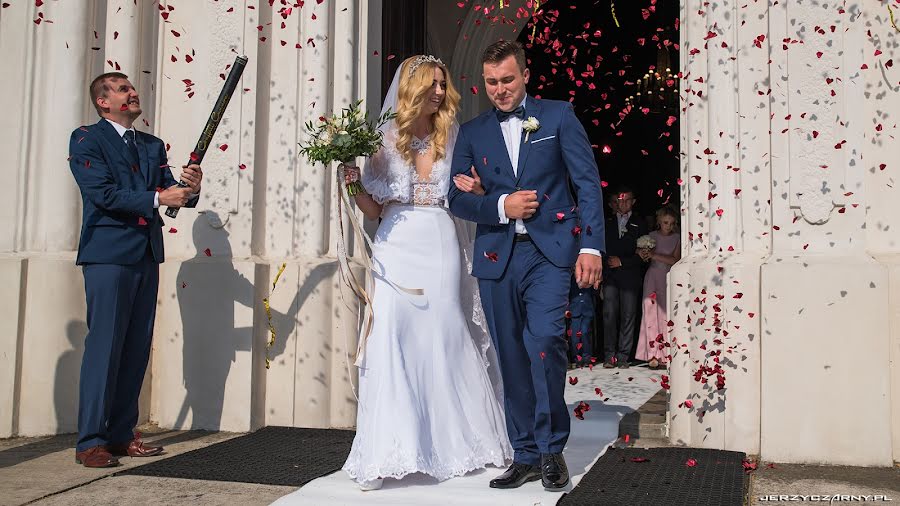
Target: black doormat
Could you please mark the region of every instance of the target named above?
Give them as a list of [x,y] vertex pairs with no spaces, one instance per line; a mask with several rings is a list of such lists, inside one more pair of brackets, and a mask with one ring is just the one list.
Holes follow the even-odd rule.
[[299,487],[312,480],[339,470],[349,454],[355,432],[350,430],[294,428],[290,427],[265,427],[252,433],[178,455],[153,462],[118,473],[122,475],[136,475],[291,486]]
[[[682,505],[741,506],[750,483],[743,467],[744,453],[718,450],[689,448],[617,449],[610,448],[582,478],[578,485],[559,502],[559,506],[596,505],[629,505],[678,506]],[[693,459],[694,466],[688,465],[689,459]]]

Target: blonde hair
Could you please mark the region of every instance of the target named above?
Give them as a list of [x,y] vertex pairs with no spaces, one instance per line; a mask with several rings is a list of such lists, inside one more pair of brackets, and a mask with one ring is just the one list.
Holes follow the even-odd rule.
[[396,148],[406,162],[412,163],[413,159],[410,143],[413,137],[412,126],[420,114],[428,92],[434,84],[434,68],[442,69],[446,83],[445,97],[438,110],[432,117],[433,128],[432,141],[435,163],[445,157],[451,128],[456,118],[460,100],[460,95],[452,83],[448,68],[444,64],[431,61],[421,62],[411,75],[409,69],[413,61],[419,57],[418,55],[406,59],[401,65],[396,114],[397,138]]
[[677,230],[678,224],[678,220],[679,216],[675,210],[668,206],[663,206],[657,210],[655,214],[656,216],[657,228],[659,228],[659,222],[662,218],[666,217],[670,217],[674,220],[673,228]]

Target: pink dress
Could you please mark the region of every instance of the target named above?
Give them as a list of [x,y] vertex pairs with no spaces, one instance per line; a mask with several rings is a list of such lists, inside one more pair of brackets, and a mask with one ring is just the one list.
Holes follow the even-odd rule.
[[[668,341],[667,337],[668,323],[666,296],[666,276],[671,266],[652,259],[644,278],[642,305],[642,318],[636,356],[638,360],[648,361],[654,358],[661,362],[667,362],[667,356],[672,354],[665,345]],[[680,246],[680,235],[676,231],[666,237],[657,231],[653,231],[649,234],[656,242],[654,253],[665,255],[673,255]]]

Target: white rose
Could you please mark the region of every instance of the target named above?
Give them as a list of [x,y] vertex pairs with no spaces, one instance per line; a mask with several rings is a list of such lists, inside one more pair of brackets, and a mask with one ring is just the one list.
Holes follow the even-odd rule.
[[526,119],[523,123],[523,129],[526,133],[524,142],[528,142],[529,134],[536,131],[540,128],[540,124],[536,117],[531,116]]
[[636,244],[637,248],[647,249],[651,249],[655,248],[656,243],[654,239],[649,235],[643,235],[637,239]]
[[528,132],[532,132],[536,131],[541,127],[539,122],[536,117],[531,116],[526,119],[523,123],[523,129]]

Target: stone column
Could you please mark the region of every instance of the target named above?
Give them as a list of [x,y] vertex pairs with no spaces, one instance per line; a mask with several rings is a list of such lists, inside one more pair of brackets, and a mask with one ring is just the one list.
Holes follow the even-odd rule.
[[265,387],[260,374],[265,358],[265,328],[261,323],[263,289],[269,282],[262,260],[252,255],[254,198],[253,183],[258,138],[257,117],[269,111],[257,111],[257,89],[260,12],[255,1],[220,2],[210,0],[178,4],[164,22],[159,15],[158,68],[154,74],[157,91],[157,135],[169,145],[168,156],[176,178],[188,160],[237,55],[246,55],[250,60],[229,103],[203,161],[204,180],[200,203],[196,209],[181,209],[176,219],[166,218],[166,261],[160,272],[160,294],[152,361],[151,418],[164,427],[248,431],[261,425]]
[[4,80],[3,94],[6,107],[4,111],[16,124],[2,140],[4,152],[12,154],[11,176],[16,181],[3,196],[4,206],[9,212],[10,235],[3,235],[5,258],[0,264],[9,283],[4,286],[3,300],[10,301],[19,311],[7,321],[17,323],[15,331],[3,334],[4,348],[12,352],[8,371],[15,371],[14,389],[14,405],[11,410],[0,409],[15,416],[10,425],[20,436],[73,431],[75,424],[78,373],[85,329],[84,297],[81,271],[74,266],[74,250],[78,240],[80,221],[80,198],[67,163],[69,133],[87,120],[84,114],[87,97],[89,41],[84,35],[89,24],[88,8],[70,3],[47,3],[38,7],[33,3],[5,8],[2,19],[3,51],[17,77]]
[[[865,158],[860,162],[867,194],[865,224],[867,252],[889,270],[888,316],[890,323],[890,349],[889,353],[891,394],[890,399],[893,460],[900,460],[900,231],[895,218],[900,215],[900,187],[896,184],[900,160],[900,148],[897,143],[898,131],[897,111],[900,110],[900,40],[900,33],[891,25],[889,11],[883,8],[861,13],[863,26],[871,36],[864,47],[861,65],[868,67],[862,74],[862,90],[870,99],[866,101],[861,126]],[[894,8],[895,24],[900,13]],[[876,49],[882,53],[876,56]]]
[[11,57],[3,59],[7,72],[20,79],[3,79],[0,83],[0,107],[6,113],[0,116],[0,129],[6,134],[0,137],[0,147],[6,156],[8,184],[0,186],[0,218],[6,226],[0,229],[0,295],[6,302],[0,313],[0,375],[0,438],[15,435],[18,425],[18,403],[21,360],[21,348],[19,323],[25,264],[20,252],[24,233],[24,212],[27,172],[26,153],[30,121],[26,104],[30,96],[31,69],[34,53],[33,37],[35,12],[33,4],[15,3],[4,9],[0,21],[0,52]]
[[351,390],[347,362],[348,351],[355,352],[356,335],[355,306],[352,294],[339,283],[334,244],[338,237],[333,216],[335,167],[309,163],[299,155],[297,143],[308,140],[304,124],[341,109],[357,99],[365,98],[369,108],[381,97],[368,97],[367,67],[369,6],[349,1],[309,4],[285,17],[278,9],[271,11],[272,43],[260,45],[262,74],[269,76],[266,125],[261,124],[257,131],[265,131],[264,151],[257,156],[256,186],[264,200],[255,202],[254,212],[258,221],[264,216],[265,233],[257,237],[258,253],[270,259],[267,278],[273,278],[283,258],[287,265],[284,278],[272,296],[272,309],[284,315],[283,325],[276,325],[280,353],[266,373],[265,423],[270,424],[304,426],[351,426],[355,421],[355,404]]
[[[669,280],[673,343],[677,346],[671,369],[670,439],[684,444],[741,450],[780,462],[810,462],[888,466],[891,460],[887,270],[866,253],[866,204],[871,198],[863,184],[864,132],[865,111],[875,95],[865,93],[860,65],[871,50],[864,25],[869,5],[844,12],[836,5],[808,5],[790,1],[775,5],[688,1],[682,9],[682,127],[684,204],[682,226],[684,260],[672,269]],[[700,374],[708,383],[696,382],[694,375],[702,365],[714,367],[717,353],[725,382],[716,386],[717,375]],[[834,398],[853,398],[852,407],[837,408]],[[866,357],[864,365],[850,357]]]

